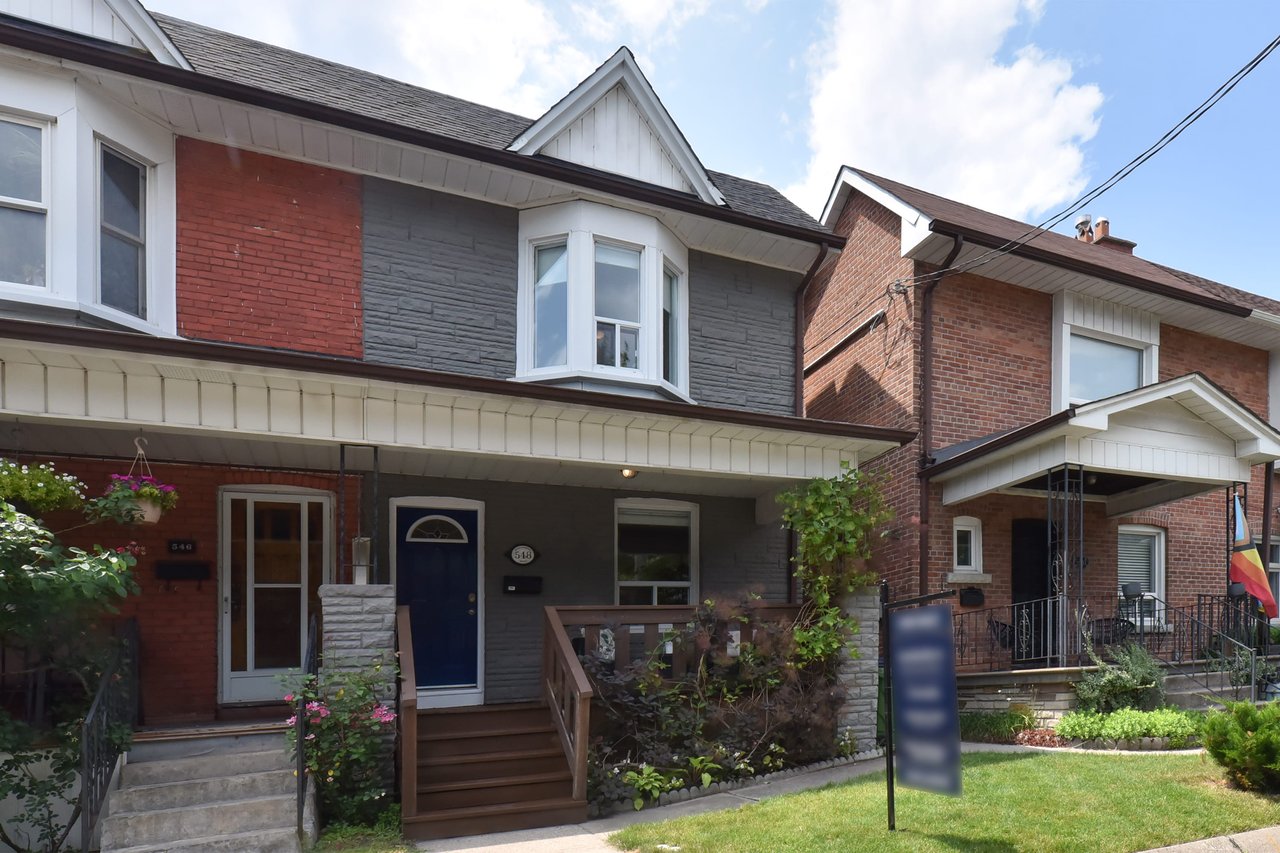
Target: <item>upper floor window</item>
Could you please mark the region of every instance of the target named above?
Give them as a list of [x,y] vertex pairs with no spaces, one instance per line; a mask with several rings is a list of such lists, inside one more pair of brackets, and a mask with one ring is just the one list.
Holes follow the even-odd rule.
[[1143,349],[1074,332],[1070,336],[1069,372],[1070,398],[1073,402],[1084,402],[1101,399],[1141,387],[1143,383]]
[[535,380],[575,379],[601,383],[651,387],[687,400],[687,248],[650,216],[577,200],[521,213],[520,318],[518,329],[517,378]]
[[147,180],[147,167],[102,145],[101,156],[99,299],[103,305],[139,318],[147,317],[146,293],[145,206]]
[[0,119],[0,282],[44,288],[46,282],[48,210],[48,171],[47,126],[5,117]]
[[1157,382],[1160,320],[1153,314],[1073,292],[1057,294],[1054,305],[1053,369],[1053,398],[1055,411],[1130,391]]

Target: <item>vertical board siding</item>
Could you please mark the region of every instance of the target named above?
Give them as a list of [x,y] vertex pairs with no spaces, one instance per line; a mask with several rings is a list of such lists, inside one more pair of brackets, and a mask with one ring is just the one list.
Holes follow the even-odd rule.
[[145,50],[144,46],[104,0],[56,0],[52,3],[39,0],[0,0],[0,12],[99,39],[106,40],[132,48]]
[[541,149],[541,154],[630,177],[684,192],[694,192],[693,187],[668,153],[661,140],[623,86],[619,84],[609,91],[589,110]]
[[1158,344],[1160,335],[1160,320],[1156,315],[1134,308],[1073,292],[1063,293],[1064,304],[1064,323],[1150,344]]

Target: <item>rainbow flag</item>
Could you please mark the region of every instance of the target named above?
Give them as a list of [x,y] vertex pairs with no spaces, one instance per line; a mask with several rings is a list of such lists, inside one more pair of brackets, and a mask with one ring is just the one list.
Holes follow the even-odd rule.
[[1277,603],[1270,590],[1267,574],[1251,535],[1239,496],[1235,497],[1235,535],[1229,567],[1229,579],[1233,582],[1243,583],[1248,594],[1258,599],[1269,617],[1277,618]]

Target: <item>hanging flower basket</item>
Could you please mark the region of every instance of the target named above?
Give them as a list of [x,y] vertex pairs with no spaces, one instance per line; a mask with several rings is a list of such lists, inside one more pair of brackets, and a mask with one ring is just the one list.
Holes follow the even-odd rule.
[[151,475],[111,475],[111,480],[100,502],[107,505],[109,515],[132,523],[153,524],[159,521],[162,513],[175,507],[178,499],[178,493],[173,485],[163,483]]

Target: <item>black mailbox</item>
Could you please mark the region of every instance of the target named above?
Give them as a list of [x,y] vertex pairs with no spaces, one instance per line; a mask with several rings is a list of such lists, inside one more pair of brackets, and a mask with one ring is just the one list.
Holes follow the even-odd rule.
[[967,587],[959,590],[959,605],[967,607],[972,607],[984,605],[985,600],[985,596],[982,589],[975,587]]
[[542,576],[516,576],[503,576],[503,594],[513,594],[534,595],[542,593]]
[[155,565],[155,575],[158,580],[174,581],[179,580],[190,580],[203,581],[211,578],[211,563],[207,561],[157,561]]

